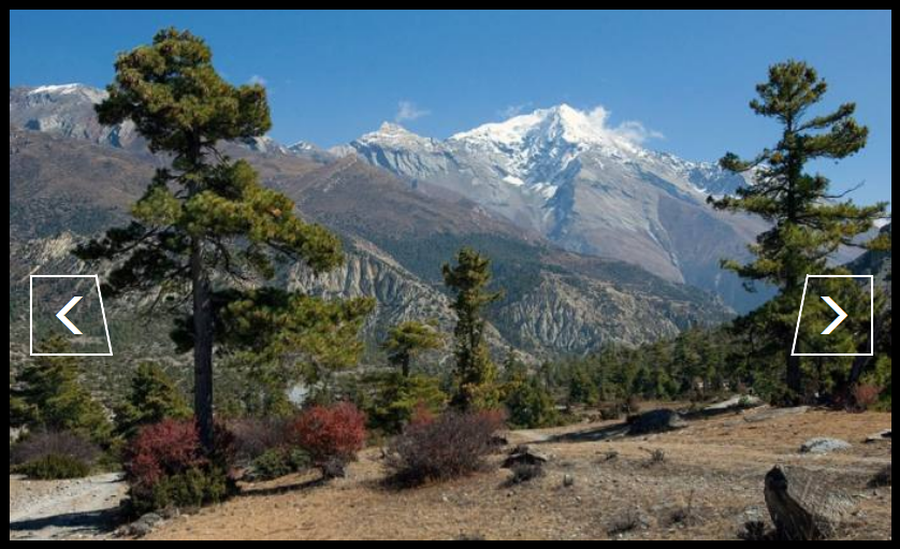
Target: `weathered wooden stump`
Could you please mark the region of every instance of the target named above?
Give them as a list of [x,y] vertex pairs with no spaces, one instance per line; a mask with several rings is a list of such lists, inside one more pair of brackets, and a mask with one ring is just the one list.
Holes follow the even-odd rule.
[[775,467],[767,475],[765,481],[765,499],[771,517],[781,540],[823,540],[833,537],[837,527],[854,506],[848,497],[829,491],[827,485],[820,476],[803,469]]

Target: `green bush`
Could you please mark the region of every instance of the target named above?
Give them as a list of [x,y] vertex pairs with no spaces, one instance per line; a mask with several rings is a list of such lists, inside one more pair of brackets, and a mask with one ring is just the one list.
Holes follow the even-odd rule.
[[131,506],[136,517],[153,511],[176,508],[185,509],[196,508],[224,501],[233,492],[233,481],[222,467],[207,467],[205,468],[193,468],[181,474],[161,478],[152,488],[149,494],[149,498],[139,497],[132,491]]
[[91,469],[88,464],[74,457],[56,454],[51,454],[13,468],[14,472],[35,480],[58,480],[83,478],[89,475]]
[[576,367],[572,373],[569,383],[569,402],[572,404],[577,404],[596,405],[600,398],[599,391],[588,370],[584,367]]
[[[80,357],[64,356],[41,356],[29,361],[19,377],[17,386],[10,389],[10,395],[14,400],[11,404],[11,411],[17,423],[27,426],[30,431],[54,431],[71,433],[104,447],[109,443],[113,431],[105,407],[93,398],[92,394],[81,382],[80,373],[84,366]],[[55,337],[42,343],[43,353],[64,353],[73,351],[64,339]]]
[[376,379],[377,394],[370,409],[366,410],[370,429],[392,434],[400,433],[419,408],[423,407],[432,413],[439,413],[447,403],[449,397],[441,390],[439,379],[423,375],[414,375],[407,377],[398,372],[393,372]]
[[131,389],[126,400],[116,411],[116,431],[127,440],[133,438],[143,426],[158,424],[166,419],[188,419],[191,415],[191,411],[177,387],[161,368],[151,363],[140,364],[131,384]]
[[513,427],[529,429],[555,426],[559,424],[560,418],[552,398],[548,391],[544,389],[538,380],[533,379],[517,383],[510,389],[505,399],[505,403],[509,413],[508,423]]
[[277,479],[305,469],[312,465],[308,454],[299,449],[274,448],[266,451],[252,462],[249,478],[255,481],[264,481]]

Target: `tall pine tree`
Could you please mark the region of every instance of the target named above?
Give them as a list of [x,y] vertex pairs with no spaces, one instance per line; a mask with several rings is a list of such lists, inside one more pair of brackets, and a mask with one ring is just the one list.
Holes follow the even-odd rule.
[[194,360],[194,409],[203,445],[211,450],[213,442],[213,349],[215,341],[214,303],[216,290],[233,282],[262,281],[274,275],[274,258],[305,262],[316,272],[336,267],[342,259],[339,240],[320,226],[304,223],[294,213],[294,204],[285,196],[260,185],[255,172],[246,161],[233,161],[218,150],[221,142],[263,135],[271,126],[265,90],[259,85],[234,86],[222,79],[213,66],[211,50],[204,41],[189,32],[169,29],[158,32],[151,43],[121,54],[115,62],[115,81],[107,87],[109,97],[96,107],[101,123],[111,125],[131,120],[153,153],[162,153],[172,161],[168,167],[158,169],[144,196],[131,209],[135,220],[129,227],[110,230],[104,238],[79,248],[75,253],[84,259],[118,259],[117,268],[111,273],[105,291],[113,295],[129,291],[157,291],[157,301],[167,298],[190,298]]
[[485,339],[486,322],[483,317],[484,307],[502,298],[502,292],[491,292],[487,290],[491,280],[490,259],[469,248],[464,248],[457,253],[455,266],[446,263],[443,268],[444,283],[457,294],[453,306],[458,318],[455,330],[455,348],[457,391],[453,398],[452,405],[463,410],[496,407],[499,403],[499,395],[496,385],[496,367],[491,358]]
[[[819,174],[805,172],[807,164],[818,159],[838,160],[854,154],[865,146],[869,130],[854,120],[855,103],[844,103],[831,113],[809,116],[809,109],[821,101],[827,90],[827,83],[805,62],[790,60],[769,67],[768,81],[756,86],[758,96],[749,103],[755,114],[776,120],[781,126],[781,137],[772,148],[768,148],[747,161],[730,152],[719,161],[723,168],[735,172],[750,172],[753,185],[741,187],[734,196],[708,199],[718,209],[746,212],[760,216],[773,225],[749,247],[756,259],[744,265],[732,260],[722,261],[724,266],[750,282],[759,281],[779,287],[780,293],[767,309],[767,327],[784,353],[785,378],[790,400],[803,397],[803,372],[799,357],[791,356],[792,337],[806,274],[828,274],[827,260],[841,246],[856,246],[855,238],[873,227],[876,220],[886,216],[886,203],[860,207],[841,194],[830,193],[830,180]],[[890,245],[881,237],[869,243],[870,247]]]

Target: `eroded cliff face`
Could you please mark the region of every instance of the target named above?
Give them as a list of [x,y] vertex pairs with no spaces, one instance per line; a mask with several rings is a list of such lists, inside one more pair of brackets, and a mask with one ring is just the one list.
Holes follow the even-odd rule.
[[693,318],[690,313],[691,305],[686,302],[664,300],[652,295],[621,291],[613,286],[582,278],[544,273],[539,286],[519,300],[502,307],[494,317],[501,331],[518,347],[539,354],[550,347],[566,354],[579,354],[597,350],[606,344],[619,343],[634,345],[676,335],[682,329],[692,324],[706,322],[699,315]]

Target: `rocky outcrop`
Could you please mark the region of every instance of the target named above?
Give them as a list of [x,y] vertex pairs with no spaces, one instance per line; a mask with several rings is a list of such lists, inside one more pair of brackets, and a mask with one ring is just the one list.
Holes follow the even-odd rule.
[[670,409],[658,409],[634,417],[629,420],[629,428],[628,435],[635,436],[667,432],[684,428],[687,424],[680,414]]
[[294,266],[289,275],[289,285],[291,289],[325,297],[347,298],[356,297],[373,297],[377,301],[375,314],[367,321],[367,329],[385,328],[404,321],[432,319],[438,321],[443,329],[450,328],[454,318],[448,298],[431,286],[422,282],[372,244],[356,239],[342,266],[327,273],[316,276],[302,266]]
[[603,344],[618,343],[636,345],[677,335],[681,330],[692,323],[705,324],[710,319],[692,315],[700,312],[694,304],[676,299],[660,299],[658,294],[622,287],[591,278],[548,271],[540,274],[539,284],[515,301],[504,304],[495,316],[498,328],[519,347],[537,354],[548,349],[569,354],[578,354],[598,350]]
[[549,457],[527,445],[522,445],[513,449],[503,463],[502,467],[509,469],[519,465],[538,466],[542,466],[549,461]]

